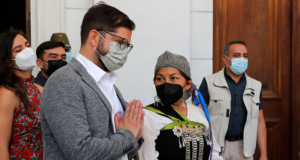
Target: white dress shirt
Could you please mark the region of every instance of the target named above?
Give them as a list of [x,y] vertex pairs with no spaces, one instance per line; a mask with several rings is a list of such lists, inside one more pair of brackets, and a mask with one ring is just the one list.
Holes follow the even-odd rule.
[[[79,53],[78,53],[75,58],[84,66],[87,71],[93,78],[100,89],[106,97],[110,103],[112,107],[112,120],[114,131],[115,132],[116,132],[114,118],[114,117],[118,112],[123,118],[124,114],[124,110],[118,97],[117,96],[114,86],[113,86],[117,78],[117,74],[113,72],[108,73],[104,71],[92,62],[85,57]],[[127,155],[125,155],[118,160],[128,160],[128,159]]]

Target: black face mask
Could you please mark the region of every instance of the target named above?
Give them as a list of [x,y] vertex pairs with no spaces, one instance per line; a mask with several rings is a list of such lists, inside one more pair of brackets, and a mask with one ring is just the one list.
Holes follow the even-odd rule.
[[157,96],[159,97],[162,103],[166,106],[171,106],[169,105],[173,104],[179,100],[183,95],[183,87],[181,85],[169,83],[164,83],[164,84],[157,86],[156,87]]
[[48,70],[46,71],[49,77],[52,73],[53,73],[58,69],[68,64],[67,63],[67,62],[62,60],[62,59],[58,60],[49,60],[48,63]]

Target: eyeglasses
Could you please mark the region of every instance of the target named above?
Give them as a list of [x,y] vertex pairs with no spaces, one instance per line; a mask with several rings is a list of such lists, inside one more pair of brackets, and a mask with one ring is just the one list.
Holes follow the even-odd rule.
[[116,37],[120,38],[120,41],[118,41],[119,46],[121,50],[123,50],[127,48],[128,48],[128,53],[132,50],[133,46],[132,44],[129,44],[127,39],[119,36],[111,32],[104,30],[96,30],[100,32],[101,31],[105,32]]

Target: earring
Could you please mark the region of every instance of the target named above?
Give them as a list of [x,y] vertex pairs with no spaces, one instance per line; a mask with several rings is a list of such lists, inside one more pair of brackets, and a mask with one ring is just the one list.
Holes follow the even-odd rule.
[[157,96],[155,96],[154,99],[155,103],[153,104],[157,107],[158,107],[158,103],[162,104],[162,106],[164,106],[161,102],[160,98]]
[[185,108],[185,101],[183,101],[183,103],[181,107],[184,108]]

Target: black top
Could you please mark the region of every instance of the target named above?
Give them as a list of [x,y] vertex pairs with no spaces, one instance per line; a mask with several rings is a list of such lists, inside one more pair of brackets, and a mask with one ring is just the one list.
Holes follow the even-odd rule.
[[[182,145],[183,139],[182,137],[178,138],[174,133],[172,129],[168,129],[170,130],[166,130],[160,131],[159,135],[155,141],[156,145],[155,146],[156,151],[159,153],[158,159],[161,160],[185,160],[186,158],[186,150],[188,146],[182,147],[183,148],[178,147],[180,142]],[[160,103],[158,107],[157,107],[153,104],[149,105],[147,105],[153,107],[166,114],[181,120],[184,121],[184,120],[171,106],[167,107],[161,105]],[[211,147],[210,145],[207,145],[206,136],[205,138],[202,134],[203,140],[203,150],[202,154],[203,160],[207,160],[208,159],[210,155]],[[199,156],[200,142],[195,143],[194,142],[194,146],[198,146],[197,147],[197,160]],[[192,159],[193,144],[190,142],[189,150],[191,151],[190,154],[190,159]],[[158,114],[168,118],[170,118],[166,116],[161,114]]]
[[[241,78],[237,84],[227,73],[225,67],[224,71],[224,75],[230,91],[231,95],[231,111],[229,123],[227,132],[225,137],[227,138],[238,137],[243,137],[244,126],[245,126],[247,115],[247,110],[245,105],[243,101],[243,94],[245,90],[246,84],[246,78],[244,73]],[[199,88],[199,90],[201,93],[205,101],[209,108],[209,103],[210,97],[209,95],[207,83],[205,78],[204,78]],[[261,89],[260,96],[260,103],[259,107],[260,111],[263,108],[262,103],[262,91]]]
[[35,83],[43,87],[44,87],[47,81],[47,78],[42,75],[41,71],[40,71],[37,76],[38,77],[34,78],[34,83]]
[[[177,136],[175,136],[172,130],[163,130],[165,131],[161,131],[160,134],[155,141],[156,145],[155,146],[156,151],[159,153],[158,159],[161,160],[185,160],[186,154],[186,148],[187,146],[180,148],[179,147],[179,141]],[[207,145],[206,139],[205,139],[203,135],[202,134],[203,140],[203,149],[202,160],[208,160],[210,155],[211,147],[212,146]],[[190,155],[190,159],[192,159],[192,157],[193,145],[191,141],[189,147],[191,152]],[[198,160],[199,154],[199,150],[200,146],[198,141],[196,145],[197,147],[197,160]],[[182,142],[182,136],[180,139],[180,142]]]

